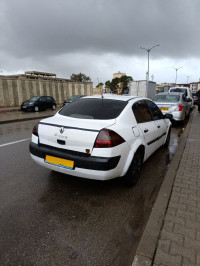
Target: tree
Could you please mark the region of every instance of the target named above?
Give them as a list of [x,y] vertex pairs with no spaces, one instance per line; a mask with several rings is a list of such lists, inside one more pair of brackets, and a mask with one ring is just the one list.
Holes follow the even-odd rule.
[[111,82],[109,80],[105,82],[105,84],[106,88],[110,88],[111,84]]
[[86,74],[80,73],[78,74],[72,74],[70,77],[71,79],[79,82],[90,82],[91,80],[91,78],[90,77],[85,75]]
[[125,75],[121,77],[120,80],[121,84],[122,92],[123,93],[127,92],[129,90],[129,86],[128,86],[131,81],[133,81],[133,78],[131,76],[127,76]]
[[97,88],[104,85],[101,81],[96,87]]
[[123,95],[123,93],[127,93],[128,92],[129,86],[128,86],[131,81],[133,81],[133,78],[130,76],[123,75],[121,78],[116,78],[112,79],[111,83],[110,81],[106,81],[105,83],[106,87],[110,88],[110,89],[113,93],[117,93],[117,90],[120,89],[121,89],[122,93]]
[[116,78],[112,79],[110,86],[110,88],[113,93],[117,93],[117,89],[121,88],[120,87],[119,84],[120,86],[120,78]]

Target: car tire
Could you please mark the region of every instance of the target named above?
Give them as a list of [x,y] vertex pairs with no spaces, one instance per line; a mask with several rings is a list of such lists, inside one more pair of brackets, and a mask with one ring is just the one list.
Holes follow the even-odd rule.
[[167,147],[169,146],[171,133],[171,127],[170,127],[168,132],[166,140],[164,144],[164,147],[168,148]]
[[56,105],[52,105],[52,110],[55,110],[56,109]]
[[39,111],[39,107],[38,106],[34,106],[34,111],[37,112]]
[[138,181],[140,173],[141,166],[142,162],[142,155],[140,151],[137,151],[134,156],[130,166],[125,176],[125,178],[124,180],[126,185],[128,185],[130,187],[135,186]]

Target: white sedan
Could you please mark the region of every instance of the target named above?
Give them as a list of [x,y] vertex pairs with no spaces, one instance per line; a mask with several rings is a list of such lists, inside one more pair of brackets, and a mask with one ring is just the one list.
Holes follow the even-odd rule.
[[35,162],[45,167],[62,173],[85,178],[100,180],[107,180],[122,176],[129,185],[133,185],[137,182],[142,162],[143,162],[162,145],[168,146],[170,140],[171,124],[170,120],[173,116],[169,114],[163,115],[157,105],[149,99],[135,96],[126,96],[108,95],[104,95],[90,96],[82,98],[78,101],[72,102],[64,107],[52,117],[40,121],[33,129],[31,142],[29,147],[31,156]]

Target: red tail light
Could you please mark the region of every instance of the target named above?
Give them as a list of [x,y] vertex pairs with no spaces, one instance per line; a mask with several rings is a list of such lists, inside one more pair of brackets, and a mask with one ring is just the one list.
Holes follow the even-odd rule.
[[38,136],[38,124],[36,124],[33,129],[32,132],[33,135]]
[[176,111],[182,111],[183,109],[183,105],[179,105],[175,110]]
[[96,139],[94,146],[96,148],[107,148],[116,146],[126,141],[119,135],[115,132],[111,130],[107,129],[102,129],[99,133]]

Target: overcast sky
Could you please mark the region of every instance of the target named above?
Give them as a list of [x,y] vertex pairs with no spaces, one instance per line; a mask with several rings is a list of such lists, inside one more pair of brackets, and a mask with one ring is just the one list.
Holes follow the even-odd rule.
[[153,48],[150,53],[150,78],[158,83],[165,82],[175,82],[175,68],[183,67],[177,71],[177,83],[198,82],[200,78],[200,0],[55,0],[0,0],[0,71],[4,74],[15,74],[33,70],[56,73],[57,77],[70,78],[71,74],[83,73],[90,77],[96,86],[98,80],[103,83],[112,79],[112,74],[119,71],[131,76],[136,80],[145,79],[147,70],[147,51],[139,48],[142,47],[148,49],[155,45],[159,44],[160,46]]

